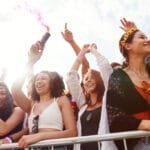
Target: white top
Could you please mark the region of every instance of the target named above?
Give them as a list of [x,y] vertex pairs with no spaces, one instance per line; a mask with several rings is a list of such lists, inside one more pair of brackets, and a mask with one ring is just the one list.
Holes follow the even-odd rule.
[[[105,88],[105,92],[104,92],[102,109],[101,116],[99,124],[98,134],[102,134],[109,133],[108,121],[107,120],[106,102],[106,95],[108,84],[109,77],[113,70],[109,63],[105,57],[101,55],[97,55],[96,58],[97,64],[103,80]],[[67,78],[67,82],[68,88],[72,96],[73,100],[75,100],[79,109],[77,125],[78,129],[78,136],[81,136],[81,123],[80,118],[86,109],[87,107],[87,105],[82,105],[85,104],[85,97],[83,93],[82,88],[81,88],[78,74],[76,70],[72,70],[68,73]],[[101,150],[116,150],[116,147],[113,142],[109,141],[105,142],[102,142],[102,145]],[[77,150],[80,150],[80,144],[76,144],[75,148],[73,149]],[[100,150],[100,146],[99,149]]]
[[[52,103],[47,106],[39,115],[38,126],[39,130],[41,128],[52,128],[60,130],[63,130],[63,121],[61,111],[58,105],[57,100],[54,99]],[[33,111],[35,106],[35,104],[34,104],[31,110],[31,112],[28,118],[28,123],[29,131],[32,132],[33,122],[33,118],[36,116]]]

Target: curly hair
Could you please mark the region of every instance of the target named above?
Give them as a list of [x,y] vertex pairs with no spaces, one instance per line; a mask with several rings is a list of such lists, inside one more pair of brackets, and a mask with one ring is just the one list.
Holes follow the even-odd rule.
[[52,97],[59,97],[63,95],[64,93],[65,88],[65,84],[64,84],[62,76],[61,76],[56,72],[44,71],[39,72],[37,75],[35,75],[33,82],[32,89],[33,89],[31,93],[31,98],[34,100],[39,101],[40,99],[40,97],[35,88],[35,81],[37,77],[40,73],[44,73],[48,75],[50,79],[49,85],[50,83],[50,90],[49,88],[50,94]]

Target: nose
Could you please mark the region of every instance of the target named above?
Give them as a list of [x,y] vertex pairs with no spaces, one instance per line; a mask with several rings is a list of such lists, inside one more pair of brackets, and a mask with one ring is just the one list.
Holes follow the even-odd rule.
[[148,44],[150,44],[150,38],[148,38],[146,42]]

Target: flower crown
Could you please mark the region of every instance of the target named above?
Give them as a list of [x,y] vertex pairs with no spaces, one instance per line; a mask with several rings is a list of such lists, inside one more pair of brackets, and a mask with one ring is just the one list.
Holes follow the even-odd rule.
[[125,44],[129,36],[134,32],[138,30],[136,27],[134,27],[130,28],[123,36],[123,39],[121,41],[121,46],[125,46]]

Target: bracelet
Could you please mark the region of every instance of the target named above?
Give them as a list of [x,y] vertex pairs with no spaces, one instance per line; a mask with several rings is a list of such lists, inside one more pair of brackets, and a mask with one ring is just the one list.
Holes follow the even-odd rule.
[[12,139],[8,136],[4,138],[4,139],[10,143],[12,143]]
[[11,139],[12,143],[15,142],[15,141],[12,136],[7,136]]
[[81,56],[81,58],[85,56],[85,53],[81,51],[80,51],[78,55],[80,58]]

